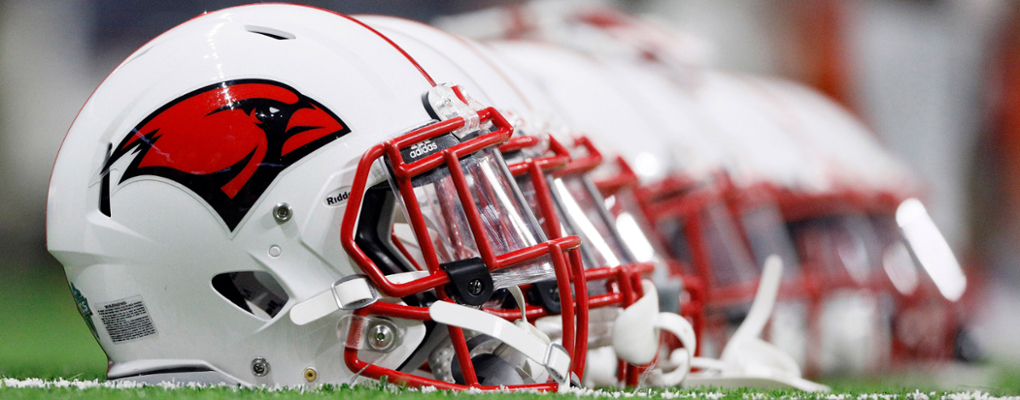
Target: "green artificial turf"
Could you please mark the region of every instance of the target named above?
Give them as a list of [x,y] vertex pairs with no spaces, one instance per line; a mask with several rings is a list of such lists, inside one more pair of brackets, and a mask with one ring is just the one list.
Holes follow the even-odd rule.
[[1000,366],[997,370],[997,375],[994,380],[994,388],[991,392],[1014,396],[1020,396],[1020,366],[1014,365],[1009,365],[1007,366]]
[[105,377],[106,357],[84,323],[73,300],[65,277],[59,267],[48,266],[43,268],[18,270],[4,273],[0,281],[0,376],[19,378],[31,377],[49,379],[60,377],[92,380]]

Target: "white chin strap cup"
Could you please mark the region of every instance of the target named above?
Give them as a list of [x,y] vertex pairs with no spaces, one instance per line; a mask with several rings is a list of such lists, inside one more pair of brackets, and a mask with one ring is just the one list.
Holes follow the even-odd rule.
[[[671,372],[665,372],[657,368],[650,371],[650,384],[659,387],[675,386],[682,383],[686,387],[708,386],[721,387],[790,388],[808,391],[828,391],[829,387],[803,379],[799,367],[793,358],[775,346],[760,339],[760,335],[771,315],[777,296],[783,268],[782,260],[774,254],[766,260],[757,292],[748,315],[724,349],[720,360],[697,357],[693,357],[696,341],[693,329],[687,320],[674,313],[659,313],[657,294],[653,285],[646,280],[641,283],[646,295],[623,311],[613,326],[613,348],[619,358],[632,364],[641,365],[652,362],[658,350],[660,329],[675,334],[685,348],[676,350],[670,356],[669,362],[678,367]],[[702,372],[688,373],[692,367],[701,368]]]
[[765,261],[758,289],[747,316],[724,348],[720,360],[695,358],[692,366],[701,368],[705,371],[692,374],[685,383],[686,387],[704,386],[727,387],[792,388],[810,392],[819,391],[829,391],[828,387],[802,378],[800,368],[794,359],[777,347],[759,338],[771,315],[778,293],[784,264],[779,256],[771,255]]
[[569,387],[571,360],[570,355],[564,347],[558,344],[550,342],[525,330],[510,322],[486,312],[445,301],[437,301],[429,307],[430,317],[436,322],[477,332],[495,338],[545,367],[552,379],[559,384],[559,390],[563,391]]
[[619,358],[631,364],[642,365],[650,363],[654,360],[659,348],[659,330],[665,330],[679,338],[684,347],[673,352],[669,360],[678,366],[671,372],[664,372],[659,367],[650,371],[653,387],[667,387],[679,385],[688,374],[696,345],[696,337],[692,326],[685,318],[673,313],[660,313],[658,296],[654,284],[647,280],[642,280],[644,296],[622,312],[613,324],[612,337],[613,348]]

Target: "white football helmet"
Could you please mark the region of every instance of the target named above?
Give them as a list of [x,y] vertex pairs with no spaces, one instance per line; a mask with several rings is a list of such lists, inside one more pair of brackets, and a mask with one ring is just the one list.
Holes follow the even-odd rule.
[[[953,355],[957,332],[962,328],[954,315],[955,303],[966,289],[967,279],[948,245],[917,198],[922,191],[918,178],[880,146],[875,135],[847,111],[824,96],[799,84],[773,79],[760,79],[751,80],[782,113],[798,121],[802,128],[796,132],[798,139],[830,161],[833,167],[831,192],[842,194],[828,196],[841,199],[844,217],[857,220],[857,235],[872,236],[869,249],[875,270],[871,279],[857,285],[889,295],[894,299],[891,309],[885,312],[893,314],[891,339],[892,355],[897,362],[921,359],[945,359]],[[920,314],[930,315],[932,318],[916,318]]]
[[[366,378],[441,388],[562,388],[580,375],[587,344],[587,290],[576,235],[547,240],[497,148],[511,138],[512,126],[499,112],[471,100],[455,85],[436,84],[428,71],[385,35],[349,17],[309,7],[285,5],[253,5],[204,14],[161,35],[131,55],[95,91],[68,132],[54,166],[48,200],[48,249],[63,265],[82,314],[110,360],[109,379],[296,386],[349,383]],[[554,279],[562,307],[558,344],[528,323],[513,323],[524,310],[506,299],[518,286]],[[402,228],[417,240],[419,260],[391,237]],[[486,343],[485,355],[469,351],[482,341]]]
[[[747,129],[776,129],[773,123],[757,113],[736,110],[726,113],[734,89],[725,75],[699,68],[704,64],[689,57],[699,52],[689,39],[642,18],[634,17],[604,4],[557,3],[536,1],[523,6],[492,9],[436,20],[439,25],[485,38],[525,38],[567,47],[599,60],[610,77],[601,79],[616,89],[616,95],[598,95],[597,88],[585,87],[587,94],[576,96],[586,102],[613,102],[608,98],[626,96],[631,104],[615,106],[625,115],[640,115],[644,121],[621,120],[605,115],[606,105],[592,105],[592,114],[603,118],[592,129],[596,132],[610,124],[609,132],[648,132],[651,137],[634,140],[628,135],[606,136],[611,148],[625,154],[630,167],[641,177],[641,202],[655,202],[650,218],[655,229],[670,231],[664,241],[686,247],[674,249],[673,256],[691,265],[711,257],[718,264],[730,264],[714,270],[700,270],[709,262],[703,262],[685,271],[700,276],[707,286],[706,302],[747,303],[753,294],[756,269],[748,260],[744,246],[716,246],[708,251],[687,245],[680,231],[694,228],[668,221],[676,219],[678,210],[703,207],[689,204],[711,197],[710,204],[752,199],[756,203],[747,222],[738,214],[729,222],[722,222],[726,210],[716,207],[715,218],[707,216],[709,228],[725,236],[748,236],[756,263],[760,264],[769,254],[780,254],[787,266],[787,274],[793,276],[799,269],[780,220],[774,220],[774,210],[764,210],[769,203],[767,191],[759,187],[766,177],[789,176],[790,165],[801,156],[795,147],[772,142],[785,140],[781,135],[746,135]],[[698,185],[711,188],[713,195],[702,193],[701,200],[682,192]],[[569,85],[573,71],[569,70],[552,85]],[[526,22],[522,24],[499,24],[500,19],[512,18]],[[721,239],[720,243],[736,243],[744,239]],[[721,286],[730,286],[725,290],[712,290]]]
[[630,15],[605,1],[576,1],[534,0],[505,7],[496,7],[455,15],[438,17],[433,23],[439,27],[449,31],[484,40],[502,39],[531,40],[555,43],[587,53],[634,59],[642,59],[667,64],[670,69],[681,68],[699,68],[711,64],[716,50],[706,41],[696,36],[674,31],[647,19]]
[[[868,285],[903,294],[917,284],[917,271],[909,257],[912,250],[926,269],[930,268],[944,307],[962,294],[967,281],[948,247],[919,202],[912,199],[918,192],[917,180],[901,165],[881,149],[860,123],[830,100],[799,85],[767,79],[779,93],[764,95],[742,81],[756,78],[736,77],[705,70],[713,50],[702,42],[602,4],[533,1],[525,4],[438,19],[437,23],[458,32],[489,39],[523,38],[562,45],[611,63],[621,62],[653,70],[674,85],[645,86],[639,93],[660,96],[664,86],[679,87],[684,97],[695,96],[695,108],[709,108],[707,123],[697,127],[722,140],[722,147],[732,155],[721,158],[726,174],[715,180],[725,187],[734,216],[757,260],[777,252],[789,266],[783,292],[786,299],[819,298],[833,286],[860,287]],[[861,255],[853,273],[837,258],[827,271],[800,274],[783,219],[791,222],[799,236],[807,225],[827,243],[800,244],[801,252],[831,253],[836,242],[855,243]],[[952,347],[952,340],[911,340],[932,343],[928,350],[911,352],[946,354]],[[900,232],[893,214],[902,207],[911,227]],[[904,245],[903,234],[909,230],[917,238],[919,249]],[[929,308],[931,301],[918,301],[928,295],[909,295],[906,304],[919,303]],[[675,122],[687,113],[685,105],[667,113]],[[922,329],[955,335],[956,324],[950,323],[939,329]],[[811,310],[782,310],[784,315],[801,318]],[[857,365],[868,370],[884,361],[875,360]],[[679,136],[676,129],[658,129],[672,139]],[[910,330],[914,324],[896,323],[897,331]],[[810,259],[805,268],[818,270],[821,263]],[[881,265],[887,274],[868,272]],[[873,354],[877,351],[856,351],[854,355]],[[638,74],[619,74],[621,81]],[[935,294],[922,283],[922,292]],[[832,330],[851,332],[836,325]],[[707,296],[710,303],[721,296]],[[707,154],[703,147],[695,156]],[[919,346],[896,345],[896,349]]]
[[[639,80],[653,78],[647,71],[628,70],[637,76],[621,77],[616,69],[589,57],[547,44],[524,42],[494,42],[493,46],[511,59],[548,90],[570,121],[604,145],[621,155],[625,162],[617,171],[605,170],[608,194],[607,202],[617,203],[623,200],[615,190],[640,186],[640,194],[657,196],[677,196],[675,201],[661,204],[660,210],[643,209],[645,214],[656,215],[660,212],[679,217],[673,221],[695,227],[689,230],[678,227],[675,243],[696,249],[687,261],[696,267],[694,274],[709,270],[719,279],[734,279],[723,283],[708,283],[706,298],[748,292],[747,303],[754,299],[749,316],[721,352],[721,361],[697,358],[692,363],[705,371],[689,376],[686,385],[757,385],[763,382],[815,390],[824,388],[800,378],[800,368],[789,356],[757,338],[769,317],[775,297],[783,262],[779,257],[773,257],[765,277],[758,283],[758,271],[748,253],[742,238],[734,225],[724,199],[714,186],[692,181],[681,173],[685,167],[692,171],[707,171],[700,162],[671,168],[667,161],[673,159],[677,146],[696,148],[696,139],[684,141],[682,135],[695,135],[672,127],[674,112],[662,117],[656,112],[668,112],[646,95],[651,87]],[[632,185],[620,185],[620,174],[630,170],[623,165],[631,165],[636,174]],[[668,130],[674,135],[656,135],[654,130]],[[645,198],[633,203],[649,204],[650,199]],[[684,275],[681,267],[676,274]]]
[[[655,352],[657,341],[634,340],[637,334],[644,340],[657,329],[671,330],[686,345],[679,356],[687,366],[695,343],[692,326],[674,314],[662,316],[646,310],[621,317],[623,309],[659,296],[656,289],[642,284],[642,277],[651,275],[657,264],[654,254],[638,257],[631,249],[636,246],[651,247],[641,231],[631,232],[626,238],[616,229],[615,220],[604,207],[602,197],[588,177],[588,172],[601,164],[601,154],[584,138],[568,138],[568,128],[556,122],[556,108],[537,87],[507,65],[507,61],[481,45],[416,22],[390,17],[366,16],[357,18],[380,31],[403,48],[438,79],[462,82],[485,103],[494,105],[516,122],[517,136],[501,147],[524,194],[549,238],[577,235],[583,239],[581,251],[590,298],[589,344],[594,361],[586,364],[586,385],[600,386],[621,384],[638,385],[641,372],[652,377],[652,384],[670,386],[678,384],[687,372],[686,368],[678,367],[669,372],[646,366],[629,365],[618,374],[615,357],[608,362],[599,357],[621,353],[633,364],[649,364]],[[540,284],[532,285],[531,307],[526,318],[544,318],[535,323],[555,340],[561,328],[544,320],[547,315],[558,313],[559,304],[551,307],[542,300]],[[620,329],[613,323],[620,318],[637,318],[647,322],[662,321],[642,331],[630,323]],[[663,297],[670,297],[674,309],[679,307],[679,287]],[[641,357],[633,358],[627,356],[638,353]]]
[[[685,84],[672,86],[686,100],[678,108],[699,116],[704,134],[717,138],[731,155],[725,159],[728,181],[723,182],[729,207],[758,261],[771,254],[780,254],[788,266],[777,314],[778,322],[771,325],[769,335],[771,341],[793,355],[800,365],[816,372],[826,360],[863,360],[846,362],[859,371],[884,365],[883,354],[888,353],[888,325],[884,323],[875,297],[854,291],[851,296],[833,296],[839,288],[860,288],[858,281],[868,280],[872,267],[867,250],[875,241],[868,222],[862,214],[843,215],[848,201],[844,193],[836,191],[832,177],[837,169],[830,157],[808,145],[797,134],[805,128],[802,122],[790,115],[801,111],[781,110],[744,76],[700,69]],[[804,242],[802,225],[830,227],[827,238],[844,242],[842,253],[858,262],[826,265],[818,260],[817,253],[831,248],[830,243]],[[855,343],[830,339],[829,332],[844,338],[853,336]],[[867,312],[839,313],[854,305],[856,310],[871,307]],[[843,315],[835,320],[825,315]],[[840,302],[841,307],[825,307]],[[843,297],[852,297],[856,302],[850,302]],[[831,133],[832,127],[820,126]],[[835,370],[822,366],[823,371]]]

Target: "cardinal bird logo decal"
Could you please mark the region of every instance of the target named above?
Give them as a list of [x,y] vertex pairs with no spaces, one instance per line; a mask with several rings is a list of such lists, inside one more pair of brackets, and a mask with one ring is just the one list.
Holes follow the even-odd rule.
[[350,132],[345,123],[318,102],[279,82],[253,79],[228,81],[204,87],[184,95],[153,112],[133,129],[117,146],[112,148],[103,169],[103,186],[99,209],[107,216],[111,215],[109,199],[109,168],[118,160],[128,157],[132,160],[121,176],[118,185],[131,178],[149,175],[166,178],[185,186],[206,201],[219,215],[232,232],[280,173],[307,155]]

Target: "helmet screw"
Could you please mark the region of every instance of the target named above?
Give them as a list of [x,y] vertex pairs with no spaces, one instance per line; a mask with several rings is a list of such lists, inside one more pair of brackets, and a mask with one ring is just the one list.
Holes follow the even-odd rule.
[[377,324],[369,328],[368,343],[373,350],[380,351],[385,351],[394,343],[394,334],[392,330],[388,325],[382,324]]
[[286,203],[278,203],[273,210],[273,215],[277,222],[282,223],[287,221],[291,219],[293,213],[291,207]]
[[254,376],[259,377],[263,377],[269,374],[271,367],[269,363],[262,357],[259,357],[252,360],[251,365],[251,370]]
[[468,282],[468,287],[470,294],[476,296],[482,293],[483,289],[483,282],[479,279],[475,279]]
[[307,382],[314,382],[317,378],[317,371],[313,368],[309,367],[304,370],[304,378],[305,378]]

